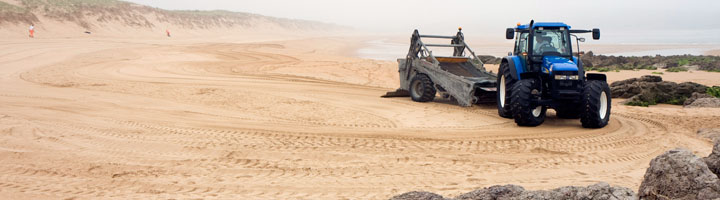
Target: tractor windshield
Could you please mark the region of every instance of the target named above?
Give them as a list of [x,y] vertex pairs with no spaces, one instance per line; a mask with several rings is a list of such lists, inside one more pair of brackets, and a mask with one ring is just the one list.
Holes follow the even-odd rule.
[[540,28],[535,30],[534,35],[533,51],[532,56],[547,56],[551,55],[558,56],[571,56],[571,45],[569,41],[567,30],[563,28],[557,28],[553,29],[540,27]]

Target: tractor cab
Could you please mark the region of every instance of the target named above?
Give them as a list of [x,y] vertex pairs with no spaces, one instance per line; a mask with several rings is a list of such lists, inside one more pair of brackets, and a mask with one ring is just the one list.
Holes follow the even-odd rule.
[[[516,38],[514,50],[511,54],[520,58],[521,62],[525,62],[523,72],[541,72],[550,75],[554,75],[554,71],[562,72],[575,71],[574,76],[584,72],[578,58],[573,56],[578,54],[573,52],[572,43],[573,35],[577,42],[585,41],[572,33],[583,33],[592,32],[595,40],[599,39],[599,29],[587,30],[571,30],[570,26],[564,23],[554,22],[540,22],[536,23],[532,22],[529,24],[522,25],[518,24],[515,28],[508,28],[506,31],[506,38],[511,39]],[[576,49],[577,53],[580,50]]]

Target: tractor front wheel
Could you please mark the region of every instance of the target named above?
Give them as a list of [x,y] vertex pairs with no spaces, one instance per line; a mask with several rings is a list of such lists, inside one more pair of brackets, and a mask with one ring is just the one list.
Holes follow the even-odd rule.
[[581,117],[582,126],[586,128],[601,128],[606,126],[609,122],[611,107],[611,95],[609,86],[606,82],[595,80],[589,80],[585,85],[582,98],[582,105],[583,110]]
[[547,109],[545,106],[535,105],[534,100],[538,100],[540,95],[539,84],[536,79],[523,79],[515,83],[512,88],[512,95],[511,100],[513,117],[517,125],[522,126],[537,126],[543,123],[545,119]]
[[514,83],[516,82],[511,75],[511,71],[507,62],[505,62],[500,65],[499,71],[497,77],[497,89],[496,87],[497,95],[497,107],[499,116],[506,118],[513,118],[511,108],[511,89]]
[[427,75],[423,74],[417,74],[412,80],[410,84],[410,91],[412,100],[418,102],[428,102],[433,100],[436,95],[436,90],[433,83]]

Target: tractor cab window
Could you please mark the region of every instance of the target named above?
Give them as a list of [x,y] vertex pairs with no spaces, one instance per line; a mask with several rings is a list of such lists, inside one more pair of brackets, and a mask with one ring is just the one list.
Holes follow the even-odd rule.
[[544,28],[546,29],[541,28],[534,31],[533,55],[536,56],[570,56],[571,53],[570,48],[570,43],[568,37],[567,31],[563,28],[552,29]]
[[525,33],[520,33],[517,40],[516,41],[516,52],[518,55],[523,53],[527,53],[528,52],[527,48],[528,48],[527,42],[528,34],[529,36],[528,32],[523,32]]

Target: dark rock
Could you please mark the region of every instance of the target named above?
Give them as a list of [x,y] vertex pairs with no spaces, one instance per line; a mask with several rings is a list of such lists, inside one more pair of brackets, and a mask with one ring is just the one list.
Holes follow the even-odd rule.
[[691,104],[696,100],[702,98],[711,98],[713,97],[709,95],[704,93],[695,92],[689,97],[691,98],[686,99],[685,103],[684,101],[684,106],[687,106]]
[[511,199],[519,197],[525,190],[523,187],[515,185],[497,185],[492,187],[477,190],[461,195],[454,199],[461,200],[492,200],[501,198],[504,199]]
[[531,191],[524,194],[518,199],[583,199],[606,200],[616,200],[637,199],[637,197],[631,189],[622,187],[613,187],[606,183],[599,183],[586,187],[568,186],[559,188],[549,191]]
[[477,57],[485,64],[500,64],[500,63],[502,60],[502,58],[488,55],[478,55]]
[[661,76],[647,75],[643,75],[645,76],[641,76],[641,79],[640,77],[639,81],[644,82],[661,82],[663,81]]
[[685,96],[689,97],[690,96],[694,93],[706,93],[706,91],[708,87],[707,86],[692,82],[684,82],[677,85],[676,94],[680,96]]
[[638,78],[632,78],[628,79],[619,81],[616,81],[610,84],[610,87],[615,87],[625,85],[627,85],[638,81]]
[[[716,176],[720,176],[720,140],[716,139],[713,141],[715,141],[712,153],[707,157],[703,158],[704,161],[707,165],[710,171],[712,171]],[[717,130],[716,134],[720,134],[720,130],[715,129]]]
[[711,199],[720,198],[720,179],[710,171],[707,165],[703,160],[686,150],[676,149],[665,153],[653,159],[644,176],[644,179],[639,189],[638,195],[640,199],[647,199],[651,200],[658,199]]
[[648,102],[652,104],[655,103],[668,103],[677,104],[681,103],[692,96],[693,93],[705,93],[707,86],[691,82],[678,83],[666,81],[662,81],[662,77],[647,75],[639,78],[634,78],[615,82],[611,84],[611,93],[613,98],[629,98],[628,102]]
[[591,67],[596,68],[623,69],[649,69],[653,70],[659,67],[665,68],[680,67],[679,62],[683,60],[690,62],[686,66],[696,66],[701,70],[720,70],[720,56],[702,56],[686,55],[664,56],[657,55],[653,56],[632,57],[616,56],[595,55],[592,51],[580,56],[580,58],[587,69]]
[[562,190],[563,188],[556,189],[555,191],[559,192],[562,194],[567,194],[572,195],[572,199],[592,199],[603,200],[626,199],[637,199],[637,197],[631,189],[623,187],[613,187],[606,183],[596,183],[598,184],[591,185],[585,188],[579,187],[573,187],[569,188],[564,191]]
[[720,139],[720,128],[702,128],[697,131],[697,133],[698,135],[712,140],[718,142],[720,142],[720,141],[717,141],[717,139]]
[[611,200],[637,199],[637,197],[633,191],[628,188],[620,187],[613,187],[606,183],[599,183],[585,187],[570,186],[558,188],[551,190],[528,191],[520,186],[512,185],[494,186],[470,192],[456,197],[457,200],[484,200],[507,199],[549,200],[560,199],[588,199]]
[[433,193],[421,191],[412,191],[414,192],[409,192],[394,196],[389,200],[447,200],[443,196]]
[[680,65],[677,63],[666,63],[665,68],[670,68],[677,67]]
[[701,98],[696,100],[692,103],[689,105],[685,107],[689,108],[716,108],[720,107],[720,98],[710,97],[712,98]]

